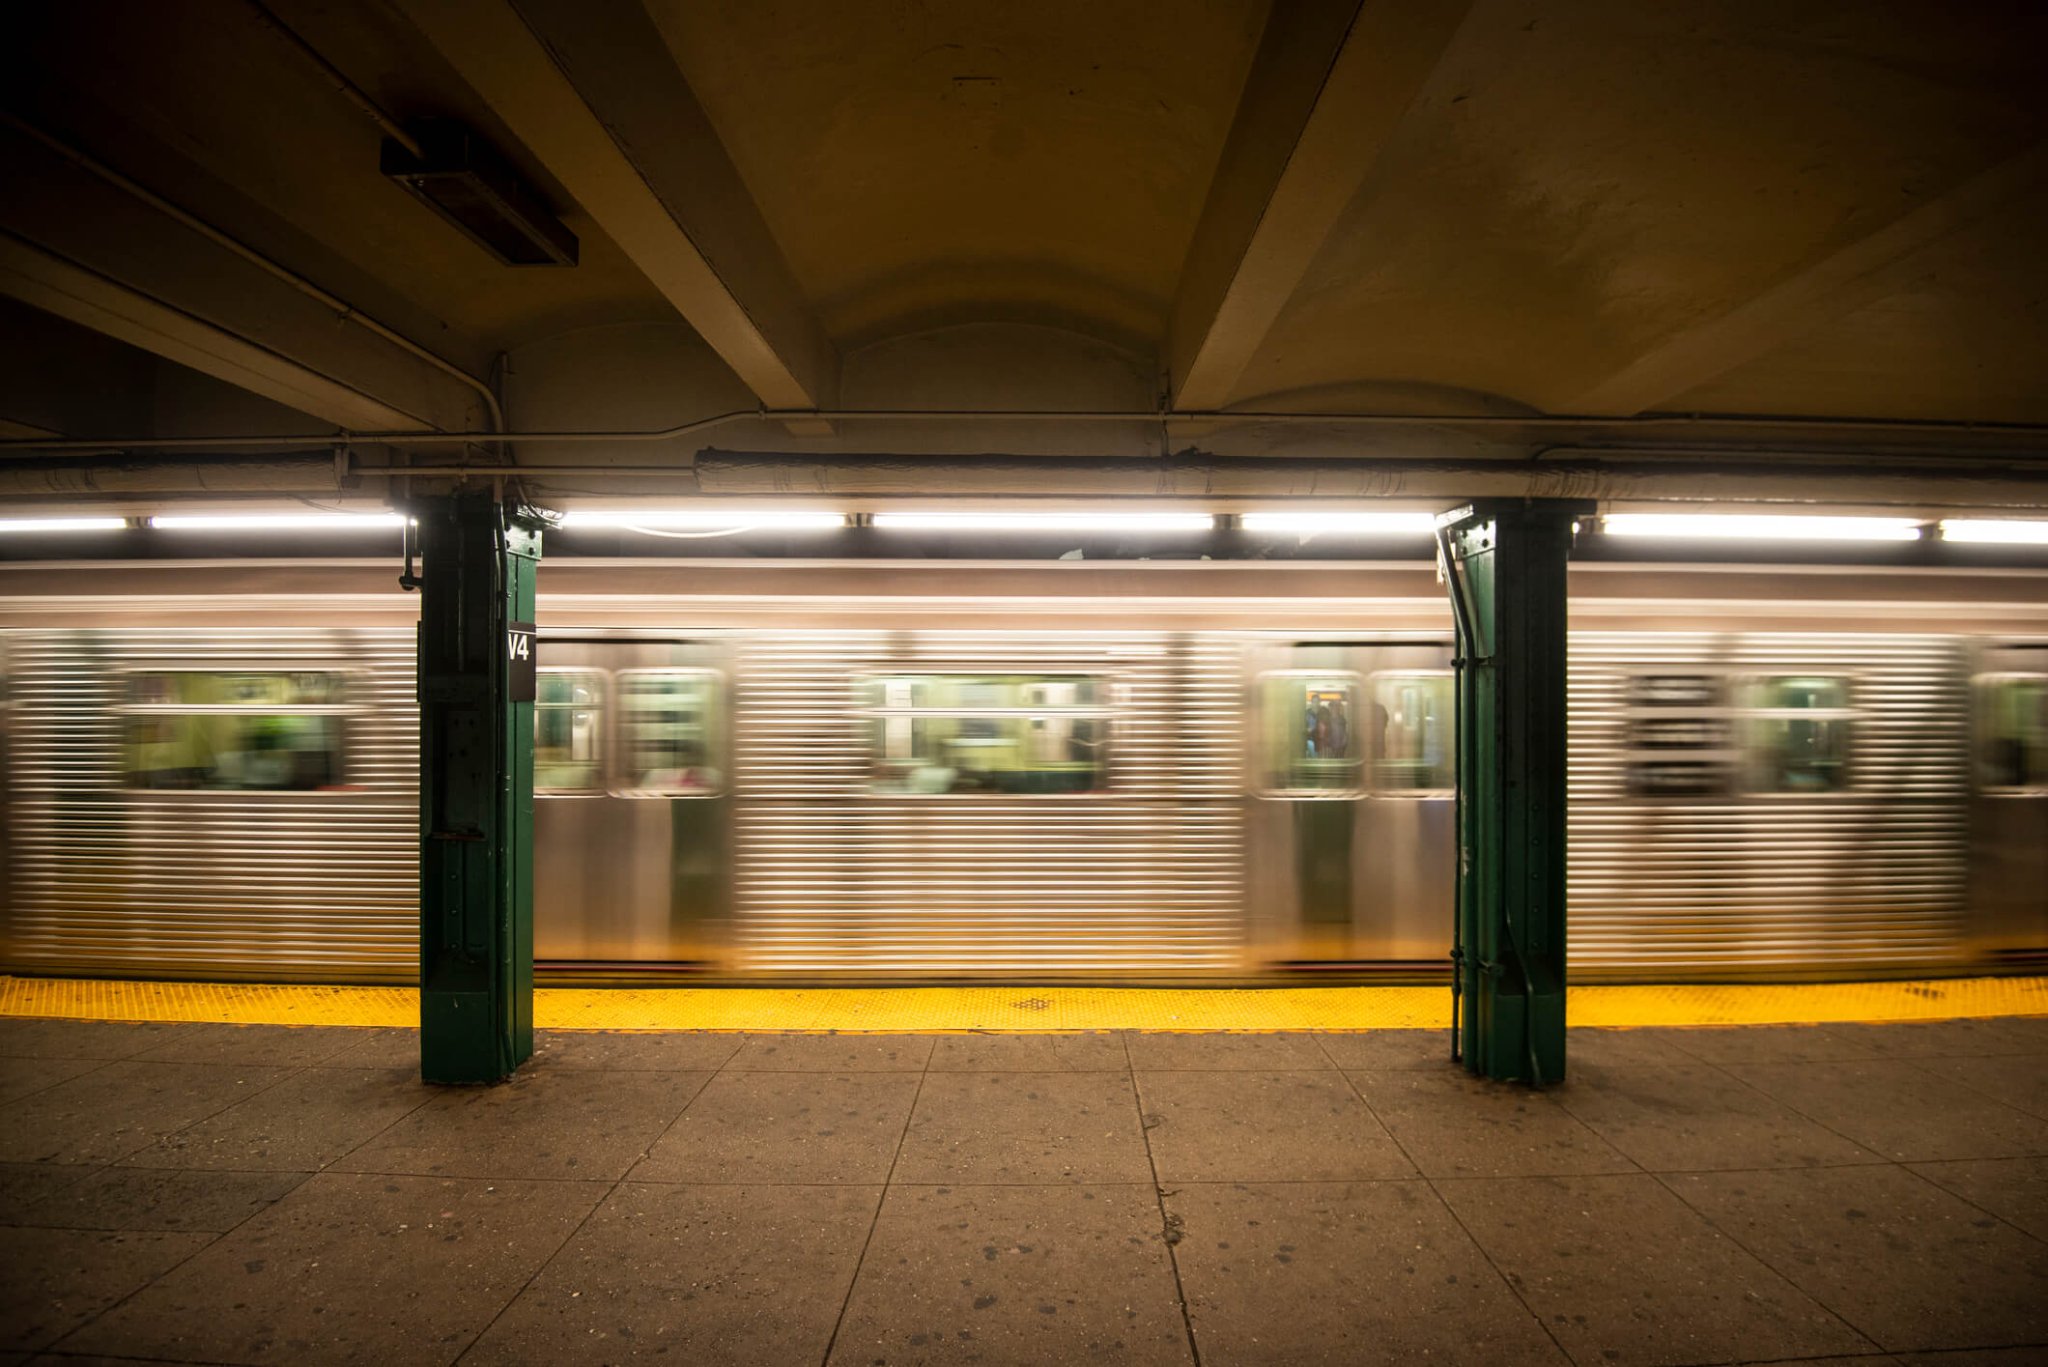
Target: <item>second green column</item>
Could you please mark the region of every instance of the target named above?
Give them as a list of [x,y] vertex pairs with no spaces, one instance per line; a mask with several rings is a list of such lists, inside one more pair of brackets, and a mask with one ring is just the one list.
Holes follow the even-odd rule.
[[533,784],[534,582],[541,544],[538,529],[521,523],[489,493],[462,493],[415,502],[423,577],[417,656],[421,735],[421,1076],[432,1083],[482,1083],[508,1077],[533,1051]]
[[1440,563],[1452,603],[1457,634],[1457,897],[1454,960],[1458,1052],[1468,1070],[1491,1078],[1545,1084],[1563,1080],[1566,1062],[1566,569],[1575,519],[1592,514],[1592,504],[1558,500],[1480,501],[1439,518]]

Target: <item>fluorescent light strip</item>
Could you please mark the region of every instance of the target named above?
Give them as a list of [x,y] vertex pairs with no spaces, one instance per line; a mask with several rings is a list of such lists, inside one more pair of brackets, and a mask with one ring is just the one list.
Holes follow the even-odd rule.
[[127,526],[127,520],[120,518],[84,517],[52,517],[48,518],[14,518],[0,519],[0,534],[99,531],[120,530]]
[[1275,532],[1430,536],[1435,530],[1435,514],[1414,512],[1246,513],[1239,523],[1246,531]]
[[1215,520],[1207,513],[877,513],[872,522],[878,528],[931,531],[968,530],[1036,532],[1179,532],[1212,530]]
[[574,510],[563,514],[562,525],[566,528],[605,528],[663,530],[820,530],[844,527],[846,516],[836,512],[746,509],[714,510]]
[[1602,530],[1608,536],[1683,539],[1734,539],[1822,541],[1911,541],[1921,538],[1921,528],[1916,519],[1848,516],[1616,514],[1602,519]]
[[404,516],[397,513],[308,513],[304,514],[208,514],[156,516],[149,519],[151,528],[178,531],[352,531],[377,529],[396,530],[405,524]]
[[1940,522],[1940,534],[1943,541],[2013,545],[2048,545],[2048,520],[2023,520],[1945,519]]

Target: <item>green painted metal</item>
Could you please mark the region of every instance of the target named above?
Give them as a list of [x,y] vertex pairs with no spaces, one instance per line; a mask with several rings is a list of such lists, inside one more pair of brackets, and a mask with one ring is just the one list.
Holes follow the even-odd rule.
[[1574,520],[1592,514],[1592,504],[1565,500],[1481,501],[1439,518],[1439,556],[1457,627],[1457,907],[1454,958],[1454,1052],[1471,1072],[1497,1079],[1552,1084],[1565,1078],[1566,818],[1566,573]]
[[535,570],[541,549],[538,528],[520,524],[488,493],[421,499],[413,507],[424,566],[418,648],[418,688],[421,713],[421,1054],[423,1079],[440,1083],[485,1083],[508,1077],[532,1053],[533,1043],[533,704],[515,700],[510,626],[533,620]]

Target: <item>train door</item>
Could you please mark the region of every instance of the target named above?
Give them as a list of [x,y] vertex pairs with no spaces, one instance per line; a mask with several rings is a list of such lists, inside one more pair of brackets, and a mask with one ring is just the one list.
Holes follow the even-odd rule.
[[710,965],[720,959],[728,921],[731,808],[728,675],[722,650],[705,642],[554,636],[542,633],[535,708],[535,960],[544,968],[597,970],[634,965]]
[[2037,959],[2048,953],[2048,843],[2042,836],[2048,829],[2048,643],[1999,642],[1983,647],[1972,683],[1972,738],[1969,894],[1975,939],[1981,952],[2006,960]]
[[1441,962],[1450,947],[1454,880],[1453,692],[1445,642],[1387,641],[1295,642],[1254,651],[1247,859],[1253,952],[1267,963],[1313,966]]

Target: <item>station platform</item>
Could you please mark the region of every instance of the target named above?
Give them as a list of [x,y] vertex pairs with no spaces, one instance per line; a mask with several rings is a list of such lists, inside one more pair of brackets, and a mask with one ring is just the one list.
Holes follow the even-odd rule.
[[1880,1023],[1573,1029],[1569,1080],[1540,1092],[1468,1079],[1437,1029],[939,1031],[543,1029],[535,1058],[506,1085],[446,1090],[417,1081],[417,1033],[405,1027],[83,1019],[27,1010],[35,983],[0,982],[0,1362],[917,1364],[922,1363],[1906,1363],[1960,1367],[2048,1362],[2048,1021],[2037,986],[2012,1013]]

